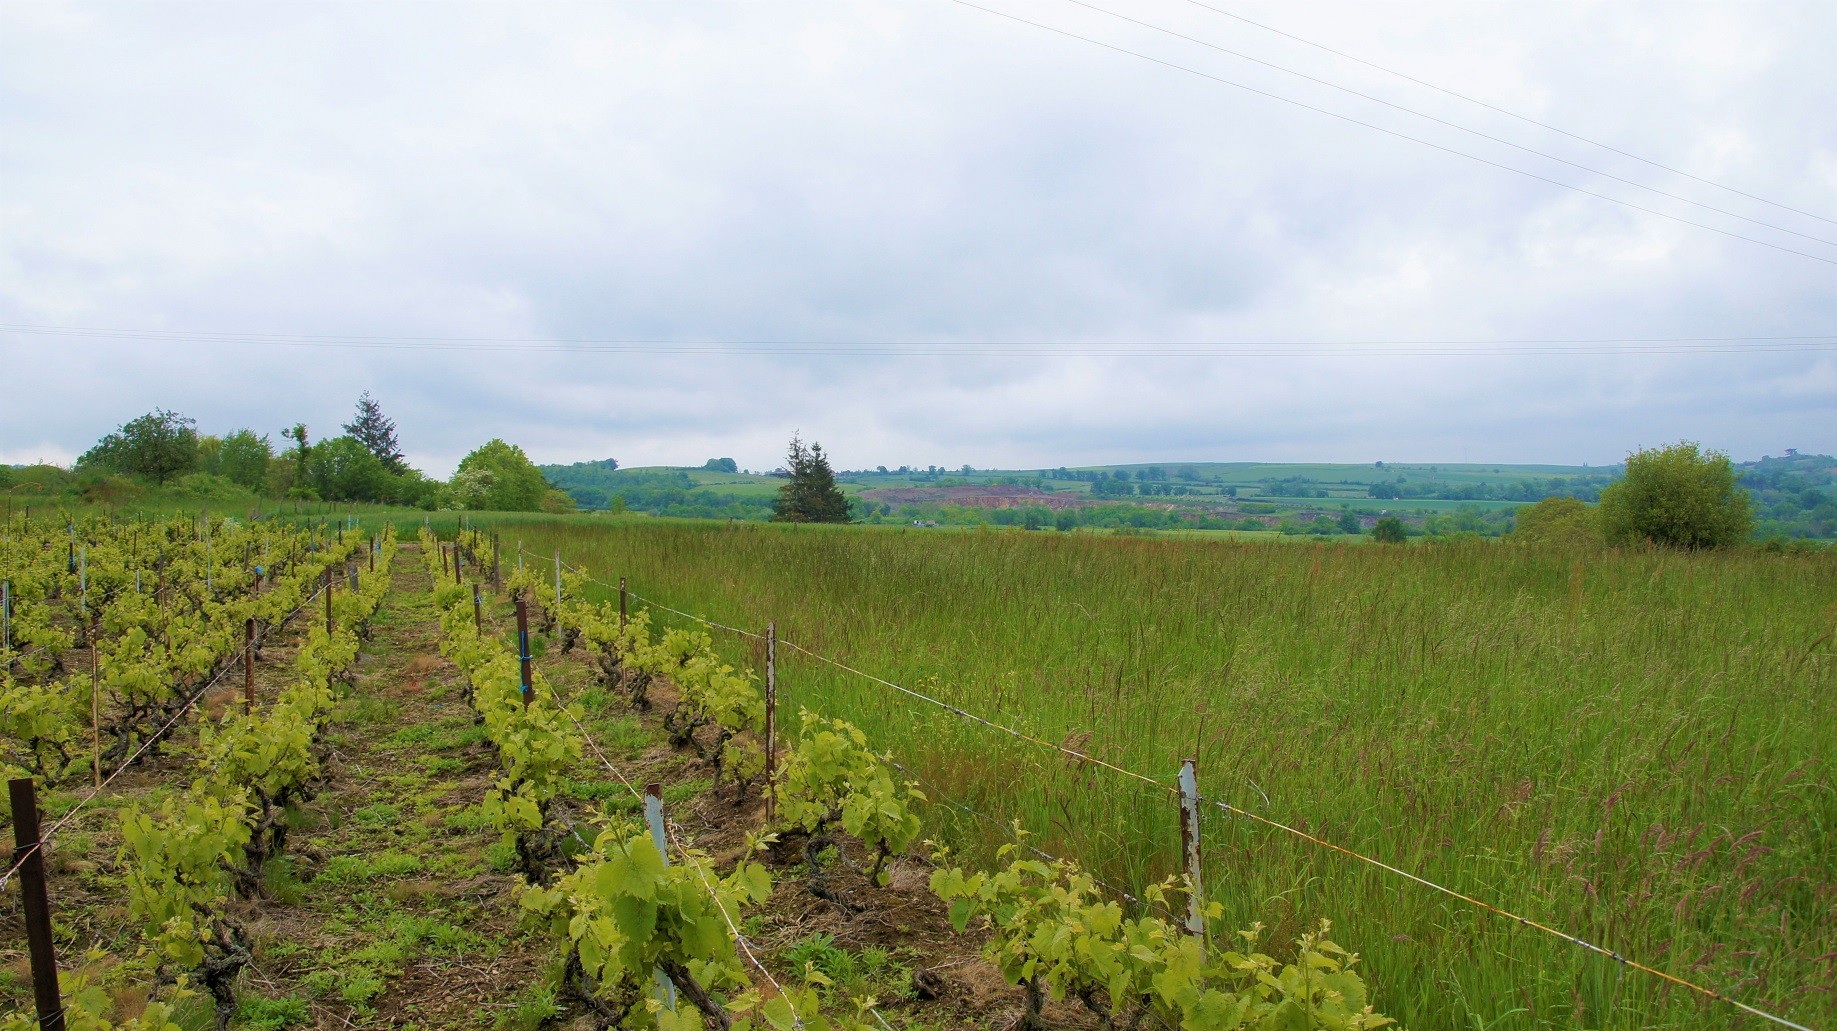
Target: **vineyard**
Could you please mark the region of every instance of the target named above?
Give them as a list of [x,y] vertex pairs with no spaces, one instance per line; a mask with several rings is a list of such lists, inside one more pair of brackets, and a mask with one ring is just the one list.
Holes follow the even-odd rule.
[[[287,839],[289,810],[315,784],[322,761],[314,747],[356,657],[363,627],[387,588],[394,534],[377,538],[206,520],[142,525],[9,526],[5,542],[4,681],[0,705],[16,850],[7,874],[29,896],[43,893],[44,868],[56,834],[139,763],[156,758],[187,729],[196,729],[189,744],[191,784],[119,809],[115,879],[129,919],[142,931],[141,954],[153,979],[174,982],[170,1000],[203,991],[223,1024],[235,1010],[235,982],[251,960],[250,941],[233,907],[259,891],[263,871],[279,857]],[[106,1028],[109,1005],[78,975],[60,1003],[64,1027]],[[254,670],[266,643],[278,637],[292,654],[283,686],[258,705]],[[38,838],[35,785],[56,788],[86,784],[89,789]],[[201,700],[238,668],[243,672],[244,704],[223,710],[215,720],[198,719]],[[44,979],[42,954],[33,970],[40,1017],[60,987]],[[164,1028],[170,1025],[168,1004],[155,1002],[131,1026]],[[27,1024],[18,1014],[6,1026]]]
[[[672,627],[707,629],[734,663],[764,664],[763,627],[778,626],[779,707],[848,720],[927,794],[924,832],[988,866],[1015,837],[1128,893],[1182,873],[1182,812],[1172,797],[1184,759],[1196,758],[1205,896],[1237,927],[1265,924],[1269,940],[1293,943],[1329,917],[1336,937],[1357,948],[1376,1008],[1412,1027],[1727,1027],[1759,1020],[1744,1004],[1800,1026],[1831,1026],[1837,933],[1831,695],[1837,570],[1824,556],[1588,552],[1467,544],[1393,550],[990,533],[959,535],[634,521],[534,520],[505,525],[506,546],[530,562],[619,572]],[[610,598],[617,592],[603,573],[581,590]]]
[[[1200,934],[1164,913],[1189,887],[1174,880],[1117,896],[1069,861],[1016,852],[989,870],[965,865],[924,833],[925,794],[848,722],[807,712],[776,747],[760,675],[722,660],[704,630],[656,627],[648,609],[590,600],[584,574],[490,569],[476,532],[444,541],[425,528],[411,550],[422,568],[394,568],[396,533],[184,520],[159,524],[19,526],[8,536],[7,769],[17,788],[7,907],[9,950],[5,1028],[32,1028],[49,1011],[70,1028],[353,1026],[629,1026],[828,1029],[1022,1026],[1379,1027],[1351,957],[1319,933],[1265,945],[1224,925],[1220,906],[1204,906]],[[429,967],[485,971],[473,997],[456,999],[419,973]],[[55,979],[46,981],[34,931],[33,897],[48,898]],[[435,650],[385,671],[413,633]],[[354,734],[388,749],[368,768]],[[405,819],[439,797],[438,818]]]
[[[1356,1029],[1389,1026],[1712,1026],[1821,1019],[1817,994],[1729,972],[1790,969],[1796,950],[1691,963],[1679,948],[1617,952],[1632,930],[1558,910],[1422,849],[1401,856],[1342,822],[1219,793],[1217,740],[1239,741],[1238,718],[1200,703],[1157,714],[1136,709],[1127,671],[1087,668],[1075,696],[1091,704],[1070,727],[1006,673],[988,698],[948,681],[921,619],[879,625],[875,635],[924,657],[874,653],[842,610],[816,610],[769,589],[813,540],[861,607],[884,604],[858,562],[870,538],[744,530],[595,542],[559,522],[480,530],[421,524],[397,562],[397,531],[202,519],[157,524],[11,525],[0,555],[9,595],[4,706],[8,776],[35,783],[44,819],[11,813],[18,841],[0,911],[9,941],[0,993],[7,1029],[37,1026],[43,964],[27,957],[33,883],[47,885],[65,1027],[299,1027],[1028,1028]],[[1804,893],[1760,914],[1806,950],[1829,934],[1817,833],[1777,796],[1769,823],[1734,847],[1755,888],[1676,915],[1707,941],[1776,890]],[[1519,964],[1505,999],[1472,997],[1472,971],[1398,968],[1399,956],[1431,957],[1453,937],[1481,970]],[[1828,680],[1829,628],[1804,647],[1793,674]],[[1545,831],[1535,850],[1587,872],[1585,850]],[[1134,745],[1183,740],[1165,760],[1118,745],[1117,716],[1133,720]],[[1785,782],[1830,797],[1816,751]],[[956,571],[1026,577],[1014,552]],[[1794,772],[1756,754],[1748,783]],[[1695,867],[1715,876],[1724,860],[1712,837]],[[1330,738],[1290,746],[1334,762]],[[985,651],[1000,628],[962,628]],[[1240,641],[1239,670],[1259,671],[1251,643]],[[1812,590],[1829,588],[1822,568],[1799,567]],[[1417,912],[1425,893],[1441,916],[1426,927]],[[1589,893],[1622,890],[1595,871]],[[1600,832],[1595,855],[1621,855]]]

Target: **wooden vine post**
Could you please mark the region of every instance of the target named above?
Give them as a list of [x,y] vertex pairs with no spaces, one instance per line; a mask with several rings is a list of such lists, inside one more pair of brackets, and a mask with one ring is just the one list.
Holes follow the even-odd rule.
[[482,637],[482,598],[479,584],[475,582],[473,586],[473,603],[475,619],[475,631]]
[[96,645],[92,634],[89,644],[90,659],[92,668],[92,768],[94,786],[99,790],[101,786],[99,721],[100,681],[99,663]]
[[776,720],[776,621],[769,621],[766,634],[764,760],[765,808],[765,821],[768,828],[774,823],[775,816]]
[[40,1031],[64,1031],[65,1022],[58,976],[40,832],[40,825],[34,780],[29,777],[9,780],[9,790],[14,826],[16,872],[20,883],[34,996]]
[[528,626],[527,604],[519,591],[515,601],[515,615],[517,627],[520,670],[520,686],[523,703],[527,708],[533,697],[533,687]]
[[255,704],[255,682],[254,678],[256,654],[256,619],[250,616],[246,621],[245,632],[244,665],[245,679],[244,692],[246,705],[251,712]]
[[627,581],[625,577],[621,576],[618,583],[620,625],[622,629],[628,624],[628,600]]

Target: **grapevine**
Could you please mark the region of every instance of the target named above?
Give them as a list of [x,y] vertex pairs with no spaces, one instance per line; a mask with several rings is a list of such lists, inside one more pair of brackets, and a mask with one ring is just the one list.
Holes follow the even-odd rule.
[[776,789],[782,821],[806,834],[806,860],[811,892],[821,898],[853,909],[828,886],[821,854],[831,846],[846,863],[846,852],[834,833],[838,828],[861,842],[874,857],[866,876],[877,885],[886,883],[885,860],[907,848],[919,834],[920,821],[911,804],[926,797],[913,783],[896,781],[887,762],[868,749],[865,734],[844,720],[826,720],[806,710],[800,712],[803,733],[797,747],[788,758]]
[[[562,862],[561,833],[547,825],[551,801],[567,786],[567,771],[582,757],[585,747],[568,710],[561,709],[537,673],[527,704],[522,693],[518,657],[504,641],[479,633],[471,607],[471,591],[436,575],[433,596],[441,612],[442,650],[467,676],[471,700],[505,768],[481,806],[491,825],[516,847],[522,873],[534,880],[546,880]],[[441,561],[439,540],[424,528],[421,539],[429,572],[437,572]]]
[[[157,743],[158,732],[188,710],[193,695],[234,660],[244,642],[247,620],[271,627],[296,610],[328,571],[345,563],[362,543],[333,544],[291,527],[218,521],[171,520],[147,526],[69,525],[67,535],[30,525],[0,541],[0,565],[12,587],[11,648],[0,648],[0,724],[0,766],[37,773],[53,783],[70,772],[73,742],[93,729],[110,743],[101,759],[115,765]],[[80,641],[94,645],[94,672],[73,669],[65,653]],[[277,556],[257,573],[256,555]]]
[[[357,574],[357,589],[334,601],[332,628],[312,622],[293,666],[299,678],[265,709],[228,712],[216,726],[206,725],[200,733],[200,780],[152,814],[132,807],[123,815],[121,860],[128,889],[130,914],[141,922],[155,961],[197,978],[215,1002],[218,1028],[225,1029],[236,1008],[234,982],[252,957],[244,928],[231,914],[231,898],[256,894],[264,865],[285,845],[286,809],[304,798],[321,771],[314,745],[357,654],[359,631],[381,602],[395,545],[392,531],[381,539],[376,570]],[[327,547],[307,569],[344,561],[360,543],[354,539],[349,547]]]
[[653,640],[648,613],[643,610],[622,623],[608,605],[579,600],[582,577],[569,573],[563,577],[564,593],[558,616],[560,626],[587,643],[608,683],[623,681],[634,709],[649,709],[648,688],[658,679],[669,679],[681,694],[675,708],[665,715],[664,725],[673,746],[693,748],[714,770],[716,787],[729,778],[741,795],[764,769],[765,701],[752,674],[722,662],[706,632],[674,629]]
[[[992,873],[942,866],[931,875],[932,890],[949,905],[949,919],[960,933],[975,920],[993,932],[985,953],[1009,981],[1022,987],[1026,998],[1025,1028],[1044,1031],[1044,1001],[1077,998],[1107,1028],[1137,1028],[1147,1019],[1189,1031],[1273,1030],[1309,1026],[1334,1031],[1367,1031],[1394,1023],[1372,1011],[1362,979],[1352,970],[1358,959],[1327,939],[1327,923],[1296,941],[1297,959],[1286,966],[1255,950],[1262,926],[1232,934],[1222,923],[1223,907],[1213,902],[1204,907],[1205,937],[1196,937],[1154,914],[1129,918],[1117,901],[1103,899],[1094,880],[1071,861],[1021,858],[1019,845],[1010,843],[997,852],[1008,864]],[[1150,887],[1147,901],[1164,909],[1172,883]],[[1208,943],[1237,942],[1241,949],[1224,950]]]
[[[743,858],[724,879],[711,873],[705,853],[681,849],[679,864],[669,866],[648,833],[615,826],[600,833],[587,860],[551,886],[528,888],[520,901],[526,914],[567,948],[567,974],[577,992],[613,1021],[643,1007],[642,994],[654,971],[663,971],[693,1005],[710,1029],[732,1027],[723,990],[744,988],[748,983],[728,924],[745,905],[763,902],[771,893],[770,877],[762,866]],[[688,1014],[678,1013],[665,1026],[687,1026]]]

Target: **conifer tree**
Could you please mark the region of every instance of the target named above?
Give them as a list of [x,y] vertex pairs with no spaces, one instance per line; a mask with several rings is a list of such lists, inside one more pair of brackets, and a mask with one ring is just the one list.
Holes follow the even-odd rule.
[[834,473],[819,443],[804,444],[795,433],[789,446],[786,464],[791,478],[780,489],[773,517],[775,521],[845,523],[850,520],[847,500],[835,484]]
[[383,414],[378,404],[366,390],[358,400],[355,420],[343,427],[346,432],[365,446],[393,473],[402,473],[407,467],[399,445],[394,422]]

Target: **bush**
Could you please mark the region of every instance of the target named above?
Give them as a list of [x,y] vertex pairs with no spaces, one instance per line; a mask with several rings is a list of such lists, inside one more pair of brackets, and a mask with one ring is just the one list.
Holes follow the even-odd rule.
[[186,499],[202,501],[235,501],[247,499],[248,493],[224,477],[207,473],[190,473],[178,479],[172,487],[174,493]]
[[1401,520],[1394,516],[1386,516],[1379,519],[1374,525],[1371,531],[1372,537],[1379,542],[1388,543],[1403,543],[1406,538],[1406,530]]
[[1602,539],[1596,512],[1586,503],[1571,497],[1550,497],[1532,505],[1519,508],[1515,514],[1515,525],[1510,537],[1514,540],[1537,544],[1569,546],[1599,545]]
[[42,464],[18,467],[11,469],[11,490],[15,491],[17,497],[23,498],[32,495],[48,495],[68,489],[78,481],[74,474],[57,466]]
[[112,505],[122,503],[138,497],[144,493],[144,488],[138,483],[126,477],[115,475],[108,475],[86,480],[82,483],[81,493],[84,500],[91,503]]
[[162,485],[176,475],[195,466],[199,455],[199,442],[195,420],[171,411],[158,409],[121,426],[116,432],[107,435],[77,460],[82,469],[142,476]]
[[1745,540],[1754,528],[1749,493],[1737,486],[1735,469],[1725,453],[1701,450],[1695,442],[1680,442],[1666,447],[1638,451],[1629,456],[1625,477],[1602,490],[1599,512],[1601,529],[1606,542],[1616,545],[1653,544],[1694,549],[1727,547]]

